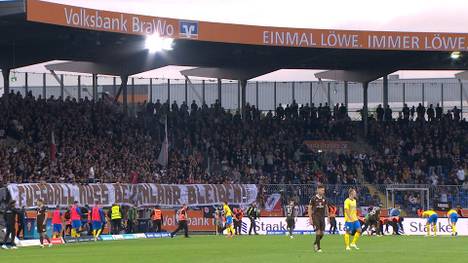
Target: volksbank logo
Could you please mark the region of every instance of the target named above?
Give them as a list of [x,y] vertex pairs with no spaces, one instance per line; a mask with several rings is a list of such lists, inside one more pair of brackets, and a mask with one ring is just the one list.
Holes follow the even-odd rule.
[[198,38],[198,22],[190,21],[180,21],[179,23],[180,37],[187,38]]

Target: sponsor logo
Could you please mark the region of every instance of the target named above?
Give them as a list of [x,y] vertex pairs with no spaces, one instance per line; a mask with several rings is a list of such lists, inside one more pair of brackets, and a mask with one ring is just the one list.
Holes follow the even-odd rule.
[[242,224],[241,229],[243,233],[247,233],[248,231],[248,227],[246,223],[244,222],[242,222]]
[[[284,223],[285,217],[262,217],[256,221],[257,228],[256,226],[257,233],[262,234],[278,235],[278,233],[286,233],[286,224]],[[421,218],[405,218],[403,222],[403,229],[405,234],[412,235],[426,235],[426,220]],[[313,228],[309,223],[307,217],[298,217],[296,223],[296,229],[294,233],[299,235],[303,234],[305,235],[314,233]],[[446,222],[446,218],[441,218],[437,224],[437,235],[451,235],[452,227]],[[468,220],[465,218],[460,218],[457,225],[458,236],[468,236]],[[337,225],[337,229],[339,233],[344,233],[344,217],[336,217]],[[250,221],[245,221],[242,226],[243,232],[250,228]],[[328,220],[326,222],[326,230],[330,227]]]
[[157,238],[170,237],[170,234],[168,233],[145,233],[144,236],[145,234],[146,238]]
[[[303,230],[296,230],[298,231],[293,231],[293,234],[296,235],[310,235],[314,233],[315,233],[315,231]],[[285,235],[290,233],[287,231],[266,231],[266,235]]]
[[135,237],[139,239],[143,238],[147,238],[146,237],[144,233],[137,233],[139,234],[134,234]]
[[179,23],[180,33],[180,37],[187,38],[198,38],[198,34],[199,30],[198,26],[198,22],[192,21],[180,21]]
[[[51,241],[52,244],[56,245],[60,244],[64,244],[64,240],[61,238],[52,238]],[[46,239],[45,242],[46,243],[48,243]]]
[[146,238],[160,238],[161,236],[161,234],[159,233],[145,233]]
[[124,236],[122,235],[112,235],[114,241],[115,240],[124,240]]
[[63,240],[65,240],[65,243],[75,243],[90,242],[94,241],[94,238],[92,237],[83,237],[75,238],[67,237]]
[[137,239],[137,237],[133,234],[124,234],[122,235],[123,239],[128,240],[133,239]]
[[100,240],[105,241],[109,241],[113,240],[113,239],[112,235],[102,235],[101,237],[100,235]]

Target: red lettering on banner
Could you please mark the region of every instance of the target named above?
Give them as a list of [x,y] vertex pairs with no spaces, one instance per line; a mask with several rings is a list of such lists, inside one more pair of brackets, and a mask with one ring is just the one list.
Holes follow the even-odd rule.
[[240,185],[231,185],[233,193],[233,196],[234,200],[230,201],[236,203],[241,203],[242,201],[242,190]]
[[156,201],[156,197],[152,191],[151,190],[150,186],[146,184],[141,184],[143,185],[140,185],[138,190],[137,190],[139,194],[138,193],[138,198],[137,203],[140,204],[147,204]]
[[190,185],[191,186],[187,186],[187,190],[188,202],[189,204],[193,203],[197,203],[196,192],[196,191],[195,187]]
[[226,188],[225,190],[224,185],[216,185],[215,187],[217,188],[218,196],[218,201],[220,202],[224,202],[226,199],[227,198],[226,193]]
[[121,185],[115,184],[114,187],[114,191],[115,199],[114,203],[121,203],[122,197],[122,190],[120,186]]
[[203,204],[205,203],[205,199],[206,193],[207,192],[205,187],[200,187],[196,186],[195,189],[196,187],[197,197],[197,201],[199,204]]
[[[18,200],[18,206],[35,207],[37,199],[43,199],[47,205],[53,206],[57,205],[66,206],[70,205],[75,200],[79,202],[83,205],[88,204],[92,205],[97,202],[104,206],[111,206],[111,195],[115,197],[115,202],[121,204],[153,205],[170,206],[178,207],[183,203],[190,205],[201,206],[218,204],[225,200],[234,204],[241,204],[253,202],[256,198],[255,194],[257,190],[255,185],[183,185],[131,184],[97,184],[83,185],[61,184],[23,184],[25,185],[12,184],[7,187],[13,199]],[[248,200],[244,196],[246,193],[251,195],[247,196]]]
[[19,185],[18,187],[17,185],[18,193],[18,199],[17,201],[19,205],[19,207],[26,206],[27,204],[23,201],[27,201],[27,199],[25,195],[26,195],[25,187]]
[[64,199],[63,196],[62,186],[60,185],[54,185],[53,188],[53,193],[54,197],[53,200],[55,203],[55,205],[59,204],[60,202],[61,204]]
[[164,187],[165,189],[164,194],[165,200],[165,204],[172,204],[171,195],[172,190],[172,186],[169,186],[165,185]]
[[213,203],[214,200],[213,195],[212,187],[209,185],[205,185],[205,199],[206,203]]
[[173,196],[173,202],[179,204],[181,204],[181,198],[180,187],[174,187],[172,192]]

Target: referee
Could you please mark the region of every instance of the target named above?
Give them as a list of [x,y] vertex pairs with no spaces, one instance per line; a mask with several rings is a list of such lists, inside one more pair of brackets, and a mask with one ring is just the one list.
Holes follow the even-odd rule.
[[16,219],[18,212],[15,206],[17,201],[13,200],[9,202],[8,206],[4,212],[4,219],[6,226],[6,231],[3,242],[2,248],[5,249],[9,249],[6,245],[7,242],[10,237],[11,239],[11,249],[15,249],[17,248],[15,243],[16,225]]

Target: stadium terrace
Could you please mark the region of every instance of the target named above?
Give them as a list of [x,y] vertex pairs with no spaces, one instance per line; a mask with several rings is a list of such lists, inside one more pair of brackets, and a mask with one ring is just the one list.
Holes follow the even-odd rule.
[[[465,262],[468,236],[468,71],[457,73],[449,78],[401,79],[398,72],[409,70],[468,70],[468,33],[404,32],[293,28],[235,24],[149,16],[94,9],[38,0],[0,1],[0,67],[2,75],[0,105],[0,218],[1,261],[68,262],[147,262],[156,259],[162,262],[314,262],[345,263],[381,261],[434,263],[449,258],[451,263]],[[315,74],[317,81],[256,81],[255,78],[280,69],[324,70]],[[139,78],[138,74],[173,65],[189,67],[180,72],[184,79]],[[24,70],[23,66],[46,62],[42,73]]]

